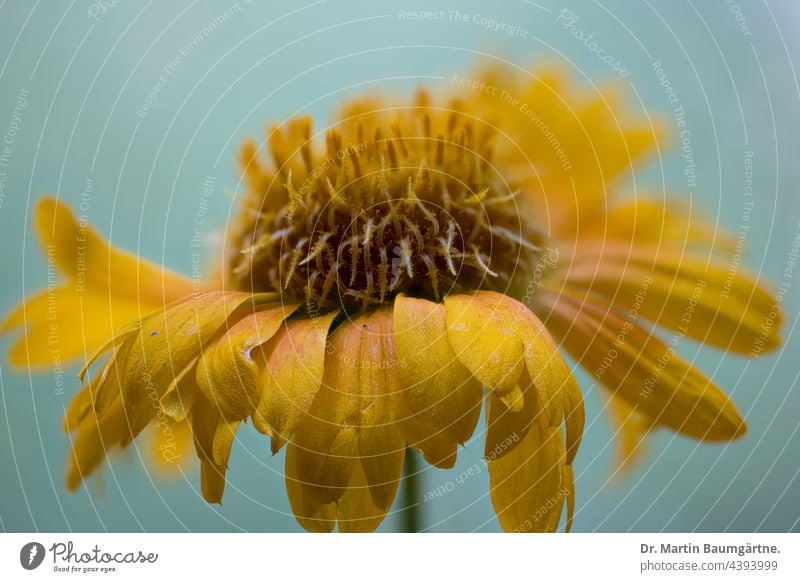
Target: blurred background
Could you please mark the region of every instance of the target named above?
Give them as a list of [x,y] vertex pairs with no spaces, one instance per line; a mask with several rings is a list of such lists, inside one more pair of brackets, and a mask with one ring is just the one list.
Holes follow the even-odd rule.
[[[628,95],[632,115],[660,115],[674,131],[673,109],[653,63],[659,62],[684,108],[696,165],[696,185],[689,188],[677,141],[636,176],[636,189],[684,198],[721,228],[738,233],[745,204],[745,156],[752,152],[753,207],[743,262],[771,282],[790,284],[784,300],[786,344],[781,352],[750,360],[684,344],[680,350],[733,396],[751,428],[745,439],[729,445],[702,445],[664,431],[652,435],[647,461],[624,481],[611,477],[614,452],[610,428],[591,378],[579,372],[587,403],[587,430],[576,464],[577,500],[575,531],[787,531],[800,529],[800,459],[797,314],[800,284],[785,273],[793,241],[800,231],[800,86],[795,66],[800,56],[800,4],[794,1],[575,0],[425,1],[282,0],[273,2],[78,0],[62,2],[0,2],[0,131],[4,156],[0,170],[0,313],[47,283],[46,263],[30,227],[31,208],[43,193],[55,193],[76,208],[90,184],[89,221],[117,245],[190,275],[193,222],[205,198],[205,257],[211,257],[220,231],[236,209],[236,191],[241,187],[234,153],[245,136],[263,140],[265,126],[299,113],[313,115],[317,128],[324,127],[343,99],[369,91],[388,91],[404,98],[420,85],[451,95],[453,74],[468,75],[478,61],[501,59],[533,71],[541,63],[559,62],[587,91],[597,81],[615,81]],[[240,430],[232,454],[224,505],[208,506],[200,496],[196,464],[166,480],[148,471],[135,448],[74,494],[66,493],[63,476],[69,442],[60,427],[64,408],[79,384],[69,368],[61,395],[53,373],[34,374],[9,368],[5,355],[11,339],[0,341],[0,528],[7,531],[298,531],[283,486],[283,455],[269,457],[267,441],[248,426]],[[499,531],[488,495],[488,474],[481,463],[482,441],[478,430],[452,470],[424,469],[420,492],[447,491],[420,507],[428,531]],[[444,19],[421,21],[407,18],[407,12],[443,10]],[[382,524],[381,531],[396,531],[399,520],[395,513]],[[466,479],[458,477],[475,465],[482,469]],[[210,177],[214,195],[202,196]]]

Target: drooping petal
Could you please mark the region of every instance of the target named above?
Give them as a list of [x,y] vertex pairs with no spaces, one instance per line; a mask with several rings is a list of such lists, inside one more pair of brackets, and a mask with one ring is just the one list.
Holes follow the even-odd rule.
[[65,362],[93,351],[114,334],[115,330],[174,300],[192,293],[193,285],[191,280],[110,245],[93,229],[77,219],[67,206],[52,198],[43,198],[37,205],[35,217],[36,231],[50,269],[65,276],[66,281],[33,295],[9,314],[0,327],[2,333],[24,326],[24,334],[11,345],[10,358],[13,365],[37,367],[52,365],[54,360]]
[[566,498],[567,517],[565,526],[565,530],[568,534],[571,530],[574,515],[575,503],[574,469],[571,464],[567,463],[562,469],[562,489]]
[[129,431],[127,420],[121,402],[117,402],[98,418],[94,413],[89,412],[74,430],[74,437],[72,441],[71,454],[67,465],[66,482],[68,490],[72,491],[76,489],[80,483],[94,471],[106,456],[108,451],[121,445]]
[[316,532],[331,532],[336,524],[336,505],[332,503],[321,503],[316,496],[309,492],[297,476],[296,461],[296,447],[291,442],[286,448],[285,471],[285,481],[288,497],[292,511],[299,524],[307,531]]
[[358,464],[362,468],[373,504],[385,514],[393,501],[400,480],[405,448],[405,443],[391,414],[390,398],[398,389],[391,309],[384,308],[344,321],[330,336],[330,348],[326,356],[324,380],[308,412],[299,423],[292,441],[296,448],[297,475],[303,486],[323,504],[339,501],[346,492]]
[[646,451],[646,436],[653,423],[642,412],[631,407],[625,400],[609,393],[606,397],[606,410],[611,420],[612,428],[616,441],[616,473],[622,479],[633,470],[643,457]]
[[691,365],[677,355],[674,349],[598,300],[565,292],[558,294],[545,292],[540,295],[542,308],[550,313],[542,315],[552,332],[560,338],[565,349],[588,371],[612,392],[653,420],[654,424],[666,426],[675,431],[703,440],[729,440],[743,435],[746,430],[744,421],[735,406],[724,392]]
[[206,398],[217,405],[225,418],[229,420],[242,420],[253,413],[261,396],[262,388],[263,353],[259,355],[260,347],[276,333],[285,319],[296,309],[297,305],[266,304],[259,307],[256,311],[246,314],[230,326],[220,338],[205,348],[197,366],[197,381]]
[[310,407],[322,383],[324,370],[328,331],[338,311],[311,319],[300,319],[288,322],[265,347],[266,361],[262,375],[262,389],[256,412],[253,416],[253,425],[261,432],[272,437],[272,452],[276,453],[287,439],[291,437],[299,421]]
[[254,303],[271,299],[272,295],[256,296],[247,293],[227,292],[206,292],[176,303],[142,320],[136,333],[129,336],[114,354],[104,372],[98,391],[102,392],[107,390],[121,398],[129,424],[129,442],[142,430],[159,410],[159,402],[176,378],[180,378],[217,333],[228,318],[236,310],[252,310]]
[[[487,411],[487,424],[486,455],[501,456],[516,446],[520,439],[524,437],[535,416],[541,411],[545,414],[549,425],[560,427],[565,417],[565,408],[569,411],[567,427],[571,460],[574,456],[582,432],[583,420],[583,408],[582,397],[577,383],[548,331],[535,314],[521,303],[500,293],[481,291],[471,295],[451,296],[444,302],[448,310],[455,304],[454,313],[462,314],[472,298],[474,304],[472,317],[476,320],[491,321],[494,328],[486,343],[499,341],[496,337],[513,337],[522,348],[521,354],[526,370],[517,376],[518,401],[522,404],[519,408],[512,407],[495,392],[488,398]],[[465,339],[458,333],[450,333],[450,338],[460,342]],[[476,352],[473,361],[480,363],[481,354]],[[476,335],[480,336],[484,330],[473,328]],[[507,408],[509,412],[503,411],[501,403]],[[482,356],[491,358],[491,352]]]
[[287,492],[292,510],[299,524],[308,531],[317,532],[331,532],[338,521],[339,531],[344,533],[373,532],[384,519],[386,511],[375,504],[361,464],[356,462],[346,489],[337,502],[323,503],[305,487],[303,482],[298,479],[296,468],[296,456],[297,450],[294,444],[290,442],[287,447],[286,458],[286,480]]
[[189,412],[196,397],[200,390],[196,377],[196,364],[199,357],[191,360],[184,368],[173,380],[160,400],[160,407],[164,414],[176,421],[183,421],[189,416]]
[[459,361],[448,340],[445,306],[425,300],[400,296],[395,299],[393,318],[400,388],[393,399],[401,429],[409,445],[420,450],[428,462],[443,468],[452,467],[455,462],[456,448],[472,435],[480,413],[482,394],[481,385]]
[[493,391],[488,393],[486,397],[486,432],[484,448],[484,458],[488,460],[501,457],[520,444],[530,429],[536,421],[536,417],[541,411],[534,387],[527,370],[523,370],[520,380],[521,391],[523,398],[523,407],[516,411],[506,405]]
[[718,259],[702,254],[661,250],[657,247],[626,247],[612,242],[605,245],[587,245],[578,252],[565,280],[570,287],[601,295],[621,310],[632,310],[659,325],[718,348],[745,354],[757,354],[774,349],[780,345],[779,329],[783,318],[782,312],[775,299],[744,269],[721,264]]
[[364,470],[364,465],[358,463],[354,468],[348,488],[336,505],[337,509],[337,518],[340,532],[347,533],[364,533],[374,531],[380,525],[389,509],[384,500],[378,505],[372,492],[374,488],[369,485]]
[[227,469],[227,464],[238,422],[226,422],[215,404],[208,400],[203,394],[199,392],[191,409],[191,429],[197,455],[200,461],[200,469],[201,491],[205,500],[210,503],[221,503],[225,487],[225,477]]
[[501,395],[518,389],[519,379],[525,364],[523,344],[518,335],[511,327],[506,312],[493,301],[494,297],[484,293],[477,293],[469,295],[462,294],[450,295],[445,300],[448,339],[459,361],[485,386]]
[[565,450],[561,429],[549,427],[542,417],[538,418],[519,445],[503,456],[489,460],[490,496],[501,527],[508,532],[547,532],[556,530],[566,495],[562,483]]

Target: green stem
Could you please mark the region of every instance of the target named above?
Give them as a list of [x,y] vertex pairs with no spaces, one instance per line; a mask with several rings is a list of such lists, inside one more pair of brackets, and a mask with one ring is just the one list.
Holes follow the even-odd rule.
[[403,487],[403,510],[401,518],[402,520],[402,531],[406,533],[418,533],[420,530],[420,499],[419,490],[420,484],[419,473],[420,467],[418,455],[412,449],[406,448]]

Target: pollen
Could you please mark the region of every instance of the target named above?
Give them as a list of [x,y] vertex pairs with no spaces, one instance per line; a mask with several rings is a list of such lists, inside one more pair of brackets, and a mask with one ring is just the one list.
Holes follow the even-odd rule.
[[324,141],[313,134],[309,118],[292,119],[283,127],[270,127],[264,147],[271,154],[268,161],[253,141],[244,143],[240,158],[248,188],[242,218],[233,233],[226,269],[237,290],[282,292],[289,300],[301,300],[317,309],[343,308],[351,311],[390,301],[399,293],[438,301],[450,293],[482,289],[505,290],[519,270],[524,271],[535,263],[543,238],[532,226],[532,212],[518,204],[517,191],[491,164],[496,133],[491,125],[462,111],[456,101],[446,108],[431,108],[427,95],[420,92],[411,107],[387,108],[375,101],[358,101],[343,111],[339,122],[324,133]]

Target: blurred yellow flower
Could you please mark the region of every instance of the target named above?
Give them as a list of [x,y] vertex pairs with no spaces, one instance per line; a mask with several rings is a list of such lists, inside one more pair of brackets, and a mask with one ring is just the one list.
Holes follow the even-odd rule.
[[[20,367],[50,364],[46,338],[54,320],[71,357],[94,351],[80,375],[86,382],[68,409],[64,425],[74,438],[66,484],[73,490],[114,448],[126,446],[150,425],[156,458],[168,464],[181,455],[186,436],[193,435],[205,500],[221,503],[231,448],[238,426],[248,420],[270,439],[273,453],[286,446],[286,488],[296,520],[309,531],[372,531],[380,524],[396,497],[406,447],[419,451],[432,466],[452,468],[458,447],[472,437],[485,399],[485,453],[490,475],[490,494],[499,522],[505,531],[555,531],[566,505],[568,529],[574,508],[573,463],[584,425],[583,398],[558,345],[608,389],[609,410],[619,424],[621,463],[635,457],[645,432],[659,425],[701,440],[729,440],[744,434],[745,422],[726,394],[676,353],[675,346],[685,337],[752,356],[777,346],[780,321],[769,320],[773,301],[753,276],[726,268],[726,241],[679,206],[652,198],[621,199],[620,181],[657,143],[662,130],[653,124],[629,121],[617,94],[605,90],[588,97],[571,87],[558,70],[528,79],[501,69],[489,69],[453,99],[437,104],[423,91],[407,106],[386,105],[377,97],[348,103],[320,144],[308,118],[295,119],[268,132],[268,162],[255,142],[246,142],[240,156],[247,187],[239,219],[231,225],[213,288],[193,289],[192,281],[114,249],[51,198],[39,203],[35,222],[43,245],[68,282],[30,298],[7,318],[2,329],[25,328],[10,354]],[[673,331],[671,341],[657,339],[642,319]]]

